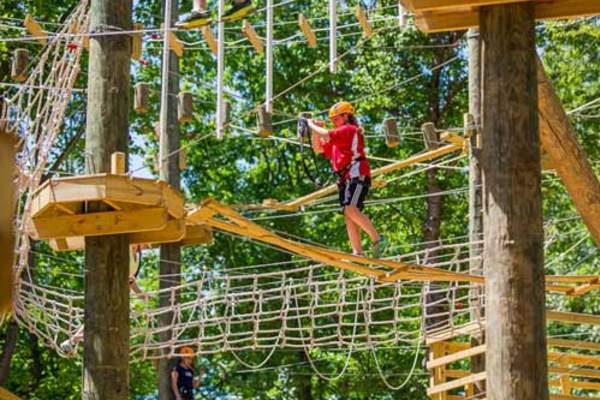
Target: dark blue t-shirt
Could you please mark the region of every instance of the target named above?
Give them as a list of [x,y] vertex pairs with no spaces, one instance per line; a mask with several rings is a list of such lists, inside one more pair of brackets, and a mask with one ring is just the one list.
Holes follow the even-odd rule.
[[177,384],[180,394],[184,400],[192,400],[194,397],[193,391],[194,392],[193,382],[194,374],[192,369],[185,367],[179,363],[172,369],[178,373],[178,379]]

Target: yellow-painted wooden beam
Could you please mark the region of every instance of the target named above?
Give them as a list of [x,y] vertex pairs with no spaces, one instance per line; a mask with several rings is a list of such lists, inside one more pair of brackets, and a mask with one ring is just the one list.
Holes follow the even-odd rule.
[[40,44],[45,45],[47,42],[47,32],[43,30],[40,24],[35,20],[31,14],[27,14],[24,23],[25,27],[31,35],[37,39]]
[[8,391],[8,390],[2,387],[0,387],[0,399],[3,400],[22,400],[21,398]]
[[252,26],[247,20],[243,20],[242,29],[243,34],[244,34],[256,51],[257,53],[262,54],[264,50],[262,41]]
[[301,30],[303,34],[307,40],[309,47],[314,48],[317,46],[317,39],[315,34],[311,27],[310,23],[301,12],[298,17],[298,23]]
[[217,48],[217,42],[215,37],[212,31],[209,26],[205,26],[201,28],[201,30],[203,37],[214,56],[217,56],[218,49]]

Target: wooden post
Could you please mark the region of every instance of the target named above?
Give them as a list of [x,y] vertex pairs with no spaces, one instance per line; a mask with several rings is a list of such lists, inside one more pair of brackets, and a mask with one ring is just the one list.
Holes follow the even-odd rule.
[[131,54],[131,58],[138,61],[141,60],[143,47],[142,36],[143,25],[139,23],[133,24],[133,28],[136,32],[132,33],[132,41]]
[[597,245],[600,246],[600,184],[588,160],[587,156],[577,141],[575,133],[551,83],[546,76],[542,62],[537,60],[537,70],[541,142],[545,151],[548,155],[552,166],[561,178],[577,209]]
[[135,85],[134,92],[134,110],[139,113],[146,113],[149,109],[149,105],[150,85],[144,82],[140,82]]
[[385,142],[387,146],[391,148],[395,147],[400,144],[401,140],[399,133],[398,134],[397,122],[395,118],[386,118],[383,123],[383,127],[385,138]]
[[[85,237],[85,261],[84,366],[83,399],[128,400],[129,344],[129,242],[128,235]],[[109,172],[111,168],[111,153],[127,151],[129,125],[128,114],[130,105],[129,99],[131,39],[125,35],[91,36],[90,42],[87,102],[86,157],[86,172],[91,174]],[[127,31],[132,29],[131,16],[132,0],[92,0],[90,10],[90,32],[101,32],[105,26]],[[110,207],[102,203],[89,203],[88,212],[108,211]]]
[[16,188],[14,179],[16,170],[15,159],[15,153],[16,137],[11,133],[0,127],[0,188],[0,202],[3,206],[0,209],[0,252],[3,256],[0,259],[0,316],[12,310],[14,247],[14,200]]
[[[469,53],[468,58],[469,80],[468,84],[469,92],[469,114],[464,116],[465,137],[469,137],[470,148],[469,157],[469,241],[473,243],[482,240],[483,232],[482,187],[482,175],[480,163],[480,130],[473,125],[481,125],[481,51],[479,30],[474,28],[468,30],[467,35]],[[484,316],[482,302],[483,288],[479,285],[475,285],[470,290],[470,321],[480,321]],[[480,245],[471,244],[469,248],[469,272],[473,275],[483,275],[483,259],[477,260],[482,254],[482,249]],[[485,371],[485,354],[471,356],[471,373],[477,373]],[[484,343],[484,336],[481,332],[471,336],[471,346],[475,347]],[[485,393],[485,381],[479,381],[472,386],[473,394]]]
[[540,146],[538,126],[535,53],[534,2],[521,3],[481,7],[479,12],[482,52],[482,168],[485,179],[484,198],[484,270],[486,278],[486,312],[487,326],[494,327],[486,332],[487,400],[548,400],[546,346],[542,210],[541,189]]
[[177,106],[178,114],[178,121],[181,123],[185,123],[193,121],[193,98],[192,93],[183,91],[179,93],[178,98],[178,108]]
[[125,153],[121,152],[116,152],[111,155],[111,174],[120,175],[124,175],[126,172],[126,164],[127,158]]
[[23,48],[14,50],[13,56],[11,72],[11,79],[20,82],[24,82],[27,78],[27,73],[29,58],[29,51]]
[[422,125],[422,130],[424,138],[425,143],[428,150],[438,149],[439,145],[439,136],[436,130],[435,124],[431,122],[427,122]]
[[264,138],[268,137],[272,135],[272,125],[271,114],[267,111],[266,111],[264,107],[260,107],[257,111],[257,117],[258,123],[257,121],[258,135]]
[[[180,131],[178,109],[179,97],[179,61],[177,55],[171,50],[168,55],[167,95],[162,97],[167,101],[160,106],[164,108],[166,119],[165,129],[159,131],[160,154],[165,158],[159,163],[160,167],[159,175],[161,180],[166,182],[176,190],[180,190],[180,164],[182,156],[180,152]],[[164,289],[179,285],[181,268],[181,248],[179,243],[160,244],[159,255],[159,288]],[[171,371],[171,360],[163,357],[158,361],[158,376],[159,398],[169,400],[174,398],[172,393],[170,377]],[[190,92],[183,96],[184,119],[191,116],[192,107],[192,97]],[[173,26],[178,18],[178,0],[171,0],[170,16],[171,18],[169,26]],[[167,307],[171,305],[171,294],[169,290],[164,290],[159,299],[159,307]],[[172,321],[172,312],[167,312],[160,316],[159,325],[168,327]],[[171,330],[167,329],[159,334],[160,340],[167,343],[171,338]],[[175,303],[179,301],[177,292],[174,298]]]

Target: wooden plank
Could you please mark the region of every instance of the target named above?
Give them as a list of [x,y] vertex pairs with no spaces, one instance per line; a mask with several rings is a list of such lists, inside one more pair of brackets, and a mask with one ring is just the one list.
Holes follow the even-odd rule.
[[581,276],[573,275],[566,275],[562,276],[556,275],[545,275],[545,281],[548,282],[571,283],[592,283],[597,282],[600,278],[600,276],[596,275],[579,275]]
[[127,160],[125,152],[116,152],[111,155],[111,174],[122,175],[126,173],[126,162]]
[[475,334],[479,332],[485,328],[485,319],[480,322],[476,321],[469,322],[457,327],[452,328],[444,331],[427,336],[426,340],[426,344],[429,345],[441,341],[445,341],[456,337]]
[[213,33],[209,26],[202,26],[201,30],[203,37],[214,56],[217,56],[217,42]]
[[301,12],[298,17],[298,23],[301,30],[303,34],[307,40],[309,47],[314,48],[317,46],[317,41],[315,33],[313,31],[309,22]]
[[184,51],[184,46],[182,42],[181,42],[173,31],[169,31],[168,36],[169,46],[172,52],[178,56],[179,58],[183,57]]
[[[428,11],[416,12],[415,17],[417,27],[426,32],[437,32],[461,30],[479,26],[479,15],[477,10],[471,10],[470,8],[458,11],[436,12]],[[600,14],[600,2],[593,0],[550,0],[536,3],[534,12],[536,20],[551,19],[557,19],[588,16],[596,15]],[[520,0],[510,2],[514,3]]]
[[24,26],[33,37],[35,37],[38,42],[44,46],[47,42],[47,34],[42,28],[40,24],[35,20],[31,14],[27,14],[24,22]]
[[262,41],[252,26],[248,21],[244,19],[242,26],[242,31],[243,33],[254,48],[258,54],[263,54],[264,50]]
[[363,31],[363,37],[368,38],[369,38],[373,35],[373,31],[369,22],[367,15],[363,9],[360,4],[357,4],[355,8],[355,15]]
[[131,46],[131,58],[135,60],[141,60],[142,56],[142,51],[143,47],[142,40],[142,34],[141,30],[143,30],[143,25],[139,23],[133,23],[133,30],[136,31],[131,34],[132,39]]
[[454,380],[447,382],[431,387],[427,389],[427,394],[430,396],[435,394],[440,393],[446,392],[450,390],[459,388],[469,384],[472,384],[486,379],[486,372],[480,372],[482,373],[472,374],[465,377]]
[[459,370],[455,370],[447,369],[446,372],[446,376],[449,378],[454,378],[452,379],[461,378],[471,375],[470,371]]
[[160,230],[134,233],[129,234],[129,240],[130,244],[145,244],[149,245],[178,242],[185,238],[186,234],[185,220],[169,220],[164,228]]
[[45,239],[84,236],[93,236],[112,235],[138,232],[159,230],[165,228],[168,220],[168,215],[165,209],[161,207],[155,208],[147,208],[138,210],[126,211],[99,212],[79,215],[63,216],[48,218],[34,218],[32,221],[35,227],[35,231],[32,236],[37,239]]
[[573,376],[591,378],[600,378],[600,370],[587,368],[575,368],[553,367],[548,368],[549,373],[556,374],[568,374],[569,376]]
[[[557,174],[559,175],[597,246],[600,246],[600,184],[583,149],[577,141],[575,131],[571,125],[568,117],[551,83],[545,74],[543,65],[538,57],[537,62],[537,70],[540,125],[540,138],[544,148],[555,165]],[[600,2],[596,1],[598,12],[600,12]]]
[[548,338],[547,342],[549,347],[557,347],[573,349],[582,350],[587,350],[600,351],[600,343],[594,342],[588,342],[577,340],[560,339],[552,338]]
[[586,399],[593,400],[598,398],[596,397],[585,397],[569,395],[555,394],[551,394],[550,396],[550,400],[582,400]]
[[583,324],[600,325],[600,315],[585,314],[569,312],[558,311],[548,310],[546,314],[547,319],[553,321],[558,321],[566,323],[579,324]]
[[83,204],[80,202],[73,202],[71,203],[58,203],[54,204],[54,207],[58,210],[64,213],[70,215],[80,214],[83,208]]
[[562,363],[566,363],[570,365],[575,365],[591,367],[600,367],[600,358],[596,355],[593,356],[580,354],[561,352],[548,352],[548,361],[558,362]]
[[447,355],[443,357],[437,358],[432,361],[427,362],[427,369],[432,369],[441,366],[449,364],[467,358],[484,353],[485,353],[486,349],[486,345],[484,344],[472,348]]

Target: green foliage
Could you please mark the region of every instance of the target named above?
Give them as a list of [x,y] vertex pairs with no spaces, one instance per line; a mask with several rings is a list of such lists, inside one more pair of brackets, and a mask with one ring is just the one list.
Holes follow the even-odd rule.
[[[340,37],[339,54],[350,52],[341,61],[338,74],[330,74],[326,67],[328,51],[326,40],[313,50],[302,40],[276,47],[274,93],[280,93],[322,67],[323,71],[275,100],[275,136],[295,139],[295,121],[285,122],[303,111],[322,111],[341,98],[354,102],[369,137],[369,155],[400,160],[424,149],[419,136],[414,134],[423,122],[434,121],[439,128],[460,127],[467,107],[465,45],[462,32],[427,36],[413,30],[398,30],[394,15],[398,1],[377,1],[375,29],[380,33],[359,47],[358,27],[342,28]],[[180,85],[193,93],[195,121],[182,127],[182,143],[189,149],[187,170],[183,174],[183,187],[191,203],[211,196],[229,204],[256,204],[267,198],[292,199],[317,189],[305,173],[303,161],[321,183],[333,181],[326,162],[299,150],[298,146],[280,141],[260,139],[245,131],[229,129],[224,141],[200,138],[214,131],[216,61],[203,43],[199,32],[180,33],[181,39],[195,43],[180,61]],[[346,373],[340,380],[326,381],[314,373],[303,351],[280,350],[260,372],[247,371],[228,353],[210,355],[199,361],[208,371],[202,390],[205,398],[278,399],[424,399],[427,378],[418,371],[400,395],[391,391],[380,381],[371,352],[353,353]],[[598,20],[569,24],[548,24],[539,31],[540,50],[566,109],[571,109],[600,96]],[[7,388],[30,399],[78,399],[81,391],[81,360],[63,360],[21,328]],[[386,204],[367,207],[367,212],[399,253],[412,251],[423,238],[422,228],[428,213],[422,196],[427,187],[424,174],[416,174],[372,191],[370,199],[396,199]],[[247,111],[264,102],[264,56],[257,55],[244,41],[235,49],[228,49],[226,58],[228,99],[233,106],[233,125],[254,130],[255,116]],[[185,249],[183,280],[195,280],[203,271],[292,260],[291,256],[217,232],[214,245]],[[151,108],[147,114],[131,114],[131,152],[141,157],[150,170],[158,147],[153,126],[158,120],[159,107],[161,43],[146,35],[144,56],[147,66],[134,62],[132,84],[141,81],[152,83]],[[283,215],[259,221],[267,227],[342,250],[349,250],[342,216],[327,206],[310,208],[306,214]],[[549,235],[573,231],[572,235],[562,235],[547,248],[547,260],[558,259],[548,267],[551,274],[597,274],[600,268],[598,257],[588,256],[597,250],[591,240],[562,256],[578,239],[587,235],[578,219],[549,227]],[[38,243],[34,281],[39,284],[79,291],[83,288],[82,254],[53,254],[46,245]],[[276,27],[275,38],[286,38],[299,33],[295,20],[300,11],[310,19],[327,15],[326,1],[304,0],[276,8],[274,21],[293,21]],[[443,196],[442,238],[458,237],[467,234],[468,196],[463,192]],[[56,22],[73,3],[51,1],[40,4],[6,1],[0,5],[1,16],[19,18],[31,10],[41,20]],[[544,180],[545,216],[548,221],[572,217],[577,213],[559,181],[551,176]],[[392,385],[403,381],[414,360],[414,349],[378,349],[379,362]],[[156,398],[156,373],[152,362],[131,364],[131,398]],[[592,160],[599,160],[598,131],[600,118],[573,117],[582,144]],[[54,158],[84,123],[84,97],[77,97],[67,118],[65,131],[56,144]],[[318,369],[325,375],[334,375],[346,365],[345,351],[311,351]],[[155,28],[161,23],[161,2],[136,2],[133,20]],[[394,115],[405,133],[401,147],[387,149],[381,136],[381,120]],[[438,171],[437,176],[442,191],[467,187],[466,170]],[[578,300],[550,297],[548,303],[580,311],[598,311],[599,299],[589,296]],[[155,252],[147,255],[140,284],[149,291],[158,288],[158,262]],[[61,168],[68,173],[81,173],[83,164],[83,147],[81,141]],[[0,43],[0,78],[7,79],[8,52],[16,46]],[[342,2],[339,26],[355,22],[350,7],[356,3]],[[268,352],[245,352],[239,356],[248,363],[259,364]],[[240,31],[228,30],[228,43],[241,39]],[[313,22],[313,29],[327,28],[327,19]],[[252,16],[250,22],[261,25],[264,14]],[[247,214],[254,217],[274,217],[270,213],[256,212]],[[455,61],[440,69],[431,68],[456,57]],[[86,75],[82,74],[76,86],[86,87]],[[0,346],[4,343],[5,326],[0,329]],[[565,328],[552,327],[554,333],[562,333]],[[40,49],[31,43],[32,55]],[[264,34],[264,28],[258,27],[259,36]]]

